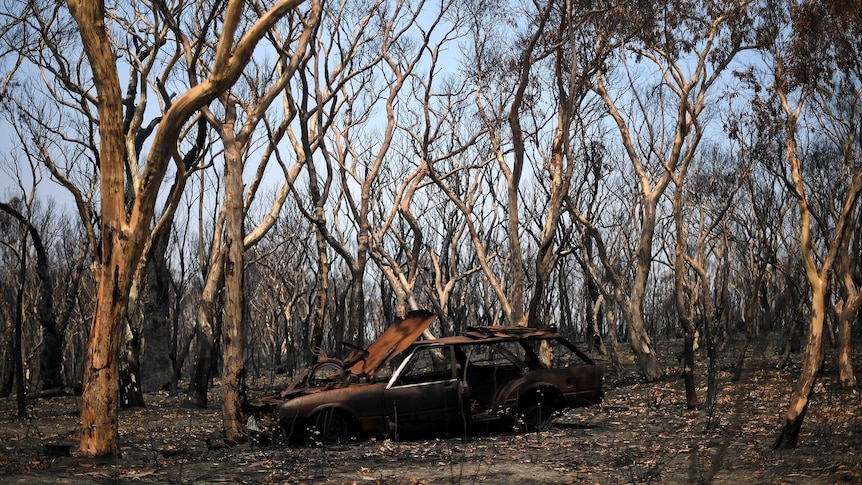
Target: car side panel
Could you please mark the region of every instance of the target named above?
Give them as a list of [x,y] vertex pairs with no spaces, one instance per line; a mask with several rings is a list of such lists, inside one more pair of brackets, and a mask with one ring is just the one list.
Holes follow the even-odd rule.
[[602,381],[603,373],[600,367],[592,365],[583,365],[560,369],[537,369],[530,371],[522,378],[510,382],[499,390],[495,404],[497,409],[507,414],[516,413],[520,399],[534,390],[551,388],[559,391],[563,399],[562,408],[585,406],[600,403],[603,395],[602,388]]
[[285,427],[295,427],[307,425],[312,417],[324,409],[333,408],[341,409],[355,419],[364,433],[380,432],[385,434],[386,428],[381,409],[382,393],[386,386],[385,381],[365,384],[352,385],[336,389],[316,390],[289,400],[279,405],[278,409],[281,425]]
[[458,379],[449,378],[443,380],[398,386],[394,386],[384,391],[383,396],[383,406],[391,431],[408,432],[435,429],[450,430],[457,425],[460,420],[461,386]]

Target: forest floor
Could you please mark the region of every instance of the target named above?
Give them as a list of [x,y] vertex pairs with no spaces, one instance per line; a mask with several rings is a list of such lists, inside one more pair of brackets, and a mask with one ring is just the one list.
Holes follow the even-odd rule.
[[[606,370],[606,396],[602,405],[562,413],[551,430],[538,433],[499,432],[465,439],[449,438],[401,441],[379,439],[328,447],[262,446],[212,447],[221,427],[216,387],[210,410],[192,410],[180,408],[181,397],[153,394],[146,395],[147,407],[120,411],[121,459],[99,460],[73,456],[46,457],[46,445],[77,443],[79,398],[65,396],[28,402],[29,420],[17,420],[14,397],[0,402],[0,482],[60,484],[99,483],[278,483],[301,484],[380,483],[390,484],[459,483],[507,484],[512,483],[730,483],[820,484],[862,483],[862,400],[857,392],[839,389],[833,355],[829,355],[817,382],[796,450],[775,452],[771,448],[798,374],[801,355],[795,355],[788,366],[777,370],[778,352],[774,344],[750,350],[740,383],[730,382],[735,352],[724,351],[720,375],[720,390],[716,415],[721,422],[715,431],[705,432],[708,418],[706,410],[687,410],[678,361],[679,342],[658,343],[659,354],[668,371],[667,378],[648,385],[641,380],[629,355],[624,376],[615,380],[608,362],[600,359]],[[705,358],[699,354],[698,373],[702,401],[705,397]],[[854,368],[862,374],[862,363],[857,351]]]

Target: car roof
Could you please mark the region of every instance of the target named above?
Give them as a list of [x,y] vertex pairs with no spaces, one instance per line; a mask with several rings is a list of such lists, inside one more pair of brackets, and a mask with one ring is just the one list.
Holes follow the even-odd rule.
[[553,328],[549,327],[541,328],[506,326],[488,326],[484,327],[469,327],[463,335],[418,341],[414,342],[411,348],[453,345],[474,345],[504,342],[510,342],[540,340],[556,340],[561,343],[587,364],[595,365],[594,361],[574,344],[566,339]]
[[509,341],[562,339],[569,348],[587,362],[592,363],[591,359],[568,342],[552,327],[536,328],[516,326],[495,326],[469,327],[462,335],[423,340],[418,339],[437,317],[435,313],[425,310],[414,310],[394,322],[370,345],[362,352],[356,353],[345,361],[345,365],[353,375],[373,375],[380,367],[410,348],[429,346],[458,345],[473,345],[477,344]]
[[420,340],[415,342],[413,346],[456,345],[463,345],[498,342],[524,340],[548,340],[563,337],[553,329],[549,328],[537,328],[506,326],[488,326],[486,327],[469,327],[467,331],[461,335],[441,338],[430,340]]

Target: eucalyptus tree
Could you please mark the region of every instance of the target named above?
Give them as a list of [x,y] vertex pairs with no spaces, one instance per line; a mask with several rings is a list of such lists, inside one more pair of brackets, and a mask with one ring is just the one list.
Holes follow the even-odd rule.
[[[817,117],[825,153],[812,153],[812,158],[804,168],[815,168],[806,175],[813,189],[820,183],[825,183],[820,194],[814,196],[817,208],[814,212],[820,214],[817,224],[820,228],[838,227],[845,218],[848,229],[837,251],[833,284],[836,292],[834,308],[837,318],[839,384],[845,388],[856,388],[857,382],[851,358],[852,342],[852,327],[862,307],[862,215],[859,199],[862,157],[862,134],[859,130],[862,119],[862,48],[856,40],[862,33],[859,23],[862,19],[858,11],[851,8],[847,11],[827,12],[826,16],[834,16],[831,20],[842,27],[840,32],[830,32],[830,40],[836,44],[836,63],[841,72],[837,74],[835,82],[815,92],[815,103],[820,111]],[[855,191],[857,199],[855,203],[843,198],[853,196]],[[823,237],[829,237],[829,232],[822,229]],[[825,155],[825,160],[816,160],[820,154]],[[849,22],[849,33],[843,30]]]
[[[775,448],[794,448],[797,444],[800,430],[822,362],[824,325],[829,307],[829,285],[835,275],[843,276],[842,262],[849,256],[862,184],[862,168],[858,148],[858,124],[847,125],[858,119],[857,115],[834,117],[832,101],[841,100],[838,105],[850,106],[850,112],[858,113],[860,95],[858,38],[860,25],[858,7],[849,3],[821,4],[791,0],[774,4],[764,16],[760,35],[764,42],[764,56],[769,65],[766,89],[756,93],[754,109],[780,114],[773,119],[783,136],[783,165],[777,174],[796,200],[799,212],[798,234],[801,265],[810,288],[810,313],[802,369],[782,420],[781,430],[774,444]],[[819,212],[813,200],[810,164],[816,162],[801,140],[813,138],[824,131],[831,136],[840,155],[829,160],[833,167],[827,170],[835,197],[835,209],[831,216]],[[851,286],[858,285],[850,277]]]
[[[421,273],[426,288],[428,300],[438,315],[440,323],[440,332],[444,336],[465,330],[468,306],[463,295],[471,288],[467,283],[474,274],[480,271],[478,264],[471,264],[473,260],[470,256],[469,241],[467,233],[467,221],[458,208],[439,201],[434,205],[433,214],[427,232],[427,261],[431,266]],[[433,195],[429,195],[434,199],[438,199]]]
[[[417,284],[430,285],[424,266],[431,262],[435,278],[445,276],[436,258],[435,209],[445,213],[446,200],[435,186],[429,172],[436,166],[446,164],[472,150],[483,129],[467,120],[471,112],[471,92],[449,61],[447,53],[455,48],[464,35],[466,20],[465,11],[458,2],[446,2],[429,11],[429,19],[417,25],[426,54],[407,78],[405,94],[397,111],[395,139],[389,151],[383,173],[387,178],[378,188],[395,187],[388,193],[379,192],[378,203],[372,207],[377,223],[372,232],[372,242],[369,253],[395,295],[398,317],[420,308],[420,296],[416,292]],[[457,265],[444,271],[453,276],[446,281],[435,279],[435,285],[425,288],[432,291],[442,330],[448,320],[446,307],[452,284],[460,278]]]
[[[624,287],[624,269],[602,262],[612,284],[609,292],[627,320],[632,348],[645,378],[651,381],[663,376],[663,372],[644,322],[644,300],[654,259],[654,244],[658,214],[666,189],[671,183],[684,184],[685,174],[698,152],[698,146],[703,136],[705,109],[709,106],[713,89],[735,56],[744,46],[744,32],[748,24],[747,1],[731,0],[706,4],[687,2],[666,2],[639,5],[638,20],[604,35],[616,35],[619,41],[614,68],[597,72],[593,89],[606,106],[610,122],[616,129],[620,142],[631,165],[638,188],[635,201],[640,217],[630,286]],[[590,229],[590,234],[599,235],[598,231]]]
[[[47,272],[47,254],[40,236],[33,223],[35,198],[38,179],[34,169],[31,187],[25,187],[19,175],[17,182],[21,197],[7,203],[0,203],[0,211],[14,220],[16,224],[3,224],[14,229],[6,232],[0,240],[0,245],[4,250],[4,256],[11,255],[15,262],[8,267],[15,268],[14,275],[10,274],[14,287],[13,309],[7,317],[10,324],[6,326],[7,336],[6,358],[6,363],[12,365],[8,376],[15,382],[16,406],[18,419],[27,419],[26,398],[26,372],[24,366],[23,331],[27,310],[31,303],[27,301],[28,281],[31,273],[30,269],[31,243],[36,253],[43,292],[51,288],[43,286],[51,281],[43,279]],[[30,161],[31,168],[35,168],[35,163]]]
[[708,359],[706,408],[709,416],[707,428],[714,429],[718,423],[714,416],[718,390],[718,331],[728,312],[729,264],[730,239],[728,215],[735,203],[736,194],[746,179],[746,169],[733,163],[733,154],[714,149],[712,154],[702,156],[702,163],[694,167],[687,186],[678,185],[674,193],[673,202],[674,221],[677,232],[674,254],[674,277],[677,315],[685,332],[683,355],[685,389],[687,406],[692,410],[698,406],[694,373],[694,352],[697,335],[696,320],[701,319]]
[[[487,278],[488,274],[495,275],[494,269],[504,250],[505,245],[500,235],[501,220],[496,182],[497,176],[492,160],[488,160],[483,150],[486,143],[480,139],[474,147],[457,156],[430,164],[428,174],[441,194],[428,194],[435,199],[445,199],[437,202],[437,217],[440,221],[438,234],[433,235],[441,241],[431,246],[433,239],[429,241],[429,254],[433,279],[433,292],[429,297],[438,310],[449,318],[454,317],[453,313],[458,313],[462,324],[467,320],[472,320],[474,324],[495,324],[504,320],[496,290],[500,286],[495,278]],[[456,310],[452,308],[452,298],[457,293]]]
[[[194,311],[200,304],[192,299],[198,295],[191,291],[195,282],[194,275],[203,273],[196,266],[200,260],[193,257],[196,251],[195,241],[202,240],[202,234],[189,230],[182,230],[182,223],[189,224],[191,214],[195,201],[191,191],[186,191],[183,197],[183,202],[177,210],[177,216],[172,223],[173,227],[166,252],[172,256],[170,260],[164,262],[170,266],[169,277],[167,283],[169,287],[171,338],[169,344],[169,357],[173,365],[168,388],[171,395],[177,395],[181,373],[195,336],[193,324],[189,330],[188,321],[194,320]],[[203,198],[197,197],[198,205]],[[185,221],[180,220],[185,216]]]
[[[100,99],[93,91],[93,71],[87,68],[73,69],[74,65],[87,65],[74,20],[62,4],[28,2],[23,8],[20,21],[9,24],[18,41],[15,52],[19,57],[14,70],[8,73],[9,83],[3,88],[28,93],[26,97],[10,96],[5,99],[17,104],[21,130],[27,130],[27,138],[40,162],[57,182],[71,194],[92,255],[90,268],[94,279],[99,280],[105,261],[103,255],[104,216],[100,214],[101,184],[105,179],[99,169],[103,147],[96,127],[102,122],[98,110]],[[148,112],[146,80],[153,72],[159,44],[159,31],[131,28],[119,13],[111,19],[117,27],[115,31],[118,64],[129,69],[125,96],[120,109],[122,137],[117,152],[123,155],[119,176],[125,170],[129,174],[115,196],[120,205],[131,210],[143,177],[138,160],[146,142],[161,118]],[[139,349],[128,345],[142,339],[123,337],[123,347],[134,357],[122,359],[120,371],[122,403],[142,402],[139,376],[128,364],[136,362]],[[120,324],[126,332],[137,307],[141,278],[150,258],[151,249],[142,252],[130,279],[129,302],[130,310],[123,313],[124,319]],[[165,346],[159,345],[158,338],[153,338],[148,360],[154,367],[169,366]],[[173,196],[169,195],[161,200],[165,207],[159,219],[165,221],[171,217]],[[176,172],[172,194],[181,192],[185,177],[181,170]],[[157,330],[154,337],[163,329],[145,324],[145,331]],[[162,222],[151,234],[155,236],[164,232]],[[148,41],[155,39],[156,48]]]
[[[103,262],[99,249],[104,229],[99,207],[102,178],[98,165],[101,159],[101,140],[95,128],[101,121],[97,110],[99,99],[92,91],[94,73],[86,69],[71,69],[72,65],[83,62],[84,52],[74,25],[64,6],[30,3],[27,7],[26,24],[18,27],[25,37],[19,51],[27,61],[15,74],[14,79],[22,88],[41,93],[41,97],[30,98],[22,110],[29,118],[27,122],[39,157],[54,179],[70,192],[87,236],[86,240],[94,254],[91,267],[94,277],[98,281]],[[159,111],[155,113],[148,106],[149,96],[148,81],[168,82],[170,68],[158,74],[154,72],[165,65],[157,63],[165,32],[155,25],[134,27],[122,14],[135,18],[146,15],[131,6],[129,11],[119,12],[111,17],[115,30],[118,64],[128,72],[125,96],[122,100],[121,116],[123,168],[128,174],[119,195],[124,205],[131,211],[141,183],[142,172],[139,158],[161,117],[157,115],[167,109],[173,95],[163,92]],[[162,207],[159,220],[134,271],[129,297],[130,308],[122,325],[135,334],[133,338],[123,338],[124,351],[132,357],[123,357],[121,372],[123,403],[141,402],[141,379],[129,364],[136,365],[141,339],[140,319],[132,318],[142,310],[144,314],[143,337],[151,343],[146,359],[152,371],[145,380],[164,384],[170,366],[163,337],[169,329],[156,318],[151,319],[153,307],[158,309],[160,298],[144,298],[144,305],[139,306],[142,278],[160,244],[151,245],[165,232],[166,221],[171,219],[176,198],[182,191],[187,173],[196,162],[197,149],[191,144],[186,155],[175,158],[183,167],[175,172],[173,184],[168,194],[157,197]]]
[[[115,455],[119,453],[117,407],[120,342],[141,263],[151,249],[152,237],[168,228],[185,179],[180,146],[188,131],[188,123],[195,113],[231,87],[247,64],[259,40],[283,17],[300,4],[299,0],[280,1],[259,15],[257,21],[240,29],[245,2],[229,1],[219,8],[183,2],[120,6],[107,10],[103,1],[61,4],[21,2],[21,19],[37,28],[20,27],[17,32],[24,37],[22,58],[46,75],[42,78],[60,80],[46,84],[48,108],[80,126],[79,136],[67,150],[69,164],[85,164],[90,183],[80,188],[55,164],[51,174],[70,190],[86,227],[99,286],[91,329],[81,408],[81,453],[87,455]],[[169,42],[170,24],[179,25],[194,15],[201,15],[207,28],[221,31],[215,40],[216,52],[207,77],[181,79],[202,60],[199,49],[188,48],[192,56],[183,59],[174,42]],[[155,206],[163,194],[161,188],[172,161],[180,185],[171,193],[161,217],[154,221]],[[147,109],[150,92],[156,91],[162,116],[152,117]],[[126,96],[122,94],[119,71],[122,67],[131,70]],[[66,131],[51,123],[53,142],[65,142]],[[24,72],[19,61],[17,72],[6,76],[6,80]],[[48,152],[52,147],[46,143],[37,148]],[[99,201],[89,208],[87,199]],[[205,38],[194,38],[193,43],[203,42]]]
[[[773,157],[780,156],[780,147],[775,146],[776,137],[768,133],[759,133],[755,130],[737,130],[738,123],[732,122],[727,125],[732,143],[749,170],[729,211],[726,232],[729,239],[729,305],[737,310],[736,320],[728,325],[744,325],[745,337],[735,363],[734,380],[741,379],[744,361],[752,343],[756,341],[758,350],[762,350],[765,340],[778,314],[775,310],[786,306],[789,296],[782,279],[788,268],[784,262],[791,247],[784,246],[786,232],[792,223],[794,202],[787,193],[774,183],[774,178],[765,167],[774,163]],[[746,108],[742,107],[743,113],[732,112],[731,118],[741,121],[752,128],[760,124]],[[733,338],[730,329],[726,329],[725,342]]]
[[[224,198],[212,236],[207,274],[198,317],[198,364],[190,386],[189,399],[194,406],[206,407],[211,342],[213,301],[219,287],[224,284],[222,403],[226,438],[231,441],[244,440],[245,436],[241,414],[241,380],[244,373],[244,337],[243,318],[245,302],[243,282],[244,268],[244,252],[259,241],[274,224],[304,160],[298,155],[290,165],[275,154],[295,116],[295,112],[282,94],[306,56],[320,17],[321,3],[313,0],[305,12],[292,5],[278,22],[274,22],[258,34],[267,38],[267,45],[276,55],[276,62],[268,64],[256,57],[246,60],[235,86],[216,95],[221,109],[217,111],[207,106],[201,106],[202,116],[218,136],[223,160]],[[270,162],[277,158],[284,179],[268,210],[255,227],[247,231],[244,223],[249,209],[257,196]],[[222,54],[217,50],[191,48],[193,41],[177,23],[171,29],[183,51],[189,66],[196,55],[217,59]],[[258,130],[272,104],[279,99],[283,100],[281,117],[265,124],[266,130]],[[253,155],[260,157],[250,184],[244,184],[243,173]],[[236,17],[243,20],[235,27],[252,30],[258,24],[251,19]],[[200,77],[211,76],[206,63],[200,63],[193,74]],[[269,15],[259,7],[255,13],[262,19]],[[255,144],[265,139],[258,155]],[[219,36],[214,30],[209,36]]]
[[[333,302],[342,298],[332,297],[330,247],[352,268],[363,267],[362,252],[357,249],[356,258],[351,255],[348,243],[343,241],[341,228],[337,226],[340,214],[329,205],[339,205],[331,195],[339,183],[336,176],[341,148],[332,157],[326,147],[329,137],[337,138],[341,130],[367,119],[370,108],[364,105],[373,101],[357,99],[373,78],[372,71],[382,59],[381,38],[389,38],[384,31],[386,19],[386,2],[342,2],[325,5],[319,33],[312,48],[312,58],[298,71],[299,87],[286,90],[285,95],[298,116],[297,128],[288,127],[288,137],[296,153],[301,153],[305,160],[305,189],[296,184],[291,187],[298,209],[315,226],[316,270],[314,315],[306,339],[307,359],[312,357],[311,350],[323,346],[326,321],[335,322],[329,329],[336,351],[340,351],[345,334],[344,322],[348,319],[353,323],[352,334],[358,335],[364,313],[363,306],[362,278],[353,278],[350,286],[355,293],[335,306]],[[327,312],[333,307],[341,310],[327,319]],[[355,103],[358,117],[352,119]]]
[[248,339],[249,352],[258,355],[268,363],[268,370],[273,371],[279,369],[294,373],[300,370],[304,365],[312,363],[313,349],[306,346],[314,311],[314,287],[313,268],[315,252],[313,227],[294,206],[287,205],[281,212],[278,220],[271,230],[261,241],[247,252],[247,294],[256,296],[249,299],[248,320],[252,328],[248,330]]
[[[399,136],[399,115],[418,74],[439,56],[439,47],[448,43],[447,23],[442,20],[455,2],[433,5],[427,2],[394,1],[362,2],[345,1],[327,6],[315,50],[315,58],[301,74],[305,89],[290,93],[299,112],[299,134],[291,138],[297,150],[304,150],[309,159],[316,152],[315,162],[306,164],[308,189],[294,191],[299,207],[317,229],[318,264],[317,279],[319,296],[315,334],[323,329],[323,310],[333,298],[329,294],[329,249],[338,255],[347,268],[347,284],[344,295],[336,295],[339,310],[332,320],[336,351],[340,353],[343,341],[362,346],[365,336],[365,288],[368,263],[375,258],[386,268],[390,263],[382,251],[384,237],[396,217],[411,217],[405,209],[422,178],[422,169],[414,168],[408,181],[380,181],[384,166],[395,159],[392,148]],[[399,276],[389,272],[393,284],[409,299]],[[414,272],[402,281],[409,287],[414,285],[418,272]],[[381,222],[374,219],[374,213],[388,213]],[[421,242],[421,233],[414,233],[409,237]],[[391,210],[377,211],[387,203],[392,204]]]
[[[559,256],[558,227],[577,161],[572,153],[573,133],[584,129],[582,111],[589,102],[589,81],[602,64],[607,51],[590,44],[595,22],[601,17],[602,7],[589,5],[585,2],[554,2],[526,4],[523,12],[517,4],[482,2],[470,6],[470,37],[463,68],[467,80],[475,91],[474,112],[483,125],[474,150],[476,161],[460,170],[478,171],[484,175],[452,177],[454,170],[445,171],[432,166],[431,175],[437,185],[462,213],[485,284],[492,290],[503,317],[509,324],[537,326],[549,322],[542,307],[553,269]],[[463,197],[475,192],[458,190],[452,181],[481,180],[491,202],[484,207]],[[502,234],[488,238],[482,235],[498,233],[494,225],[485,227],[482,214],[491,209],[499,211],[502,217]],[[534,197],[528,201],[523,198],[532,185],[547,184],[547,189],[532,191]],[[524,220],[526,213],[537,219]]]
[[[17,163],[10,171],[19,188],[20,197],[16,197],[8,202],[0,201],[0,211],[17,223],[22,231],[20,236],[22,245],[18,251],[22,259],[21,264],[27,263],[26,253],[30,250],[27,246],[31,245],[35,255],[33,269],[38,283],[33,302],[21,301],[27,307],[35,306],[36,316],[41,334],[38,371],[39,385],[43,390],[59,389],[63,387],[63,379],[61,374],[64,343],[64,325],[57,321],[54,302],[54,294],[55,288],[53,270],[50,259],[50,241],[46,232],[50,223],[51,213],[45,215],[42,222],[36,221],[38,205],[35,201],[38,185],[42,182],[37,159],[30,154],[27,147],[23,147],[23,155],[27,157],[28,163]],[[24,272],[18,275],[23,289],[25,281],[23,277],[31,272],[28,268],[24,267]],[[29,176],[19,172],[23,166],[29,166]],[[26,188],[24,184],[25,177],[30,179],[30,187]],[[17,128],[13,128],[16,132],[21,133]],[[19,343],[18,351],[22,350]]]

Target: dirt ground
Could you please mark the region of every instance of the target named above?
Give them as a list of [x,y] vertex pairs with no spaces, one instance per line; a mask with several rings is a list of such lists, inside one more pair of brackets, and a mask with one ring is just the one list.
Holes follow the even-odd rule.
[[[647,385],[638,378],[631,358],[621,381],[606,374],[606,397],[603,405],[569,411],[559,416],[551,430],[539,433],[521,433],[509,430],[468,438],[446,438],[396,442],[380,439],[329,447],[215,446],[221,422],[217,401],[207,410],[180,409],[180,397],[157,394],[146,395],[147,408],[121,411],[122,459],[98,460],[74,456],[48,457],[45,450],[56,444],[76,445],[78,429],[78,398],[72,396],[29,401],[30,420],[16,420],[14,399],[0,401],[0,483],[103,484],[148,483],[275,483],[301,484],[382,483],[388,484],[465,483],[503,484],[516,483],[719,483],[754,483],[811,484],[862,483],[862,400],[857,392],[839,390],[834,362],[830,355],[819,378],[796,451],[772,451],[770,446],[798,373],[799,354],[784,370],[775,368],[779,357],[773,345],[752,351],[740,384],[729,382],[734,353],[725,351],[717,413],[721,423],[716,431],[706,432],[706,410],[687,410],[676,355],[678,342],[659,344],[659,351],[668,370],[667,379]],[[705,397],[705,379],[702,367],[698,379]],[[860,374],[862,366],[857,352],[855,367]],[[607,374],[611,366],[603,362]]]

